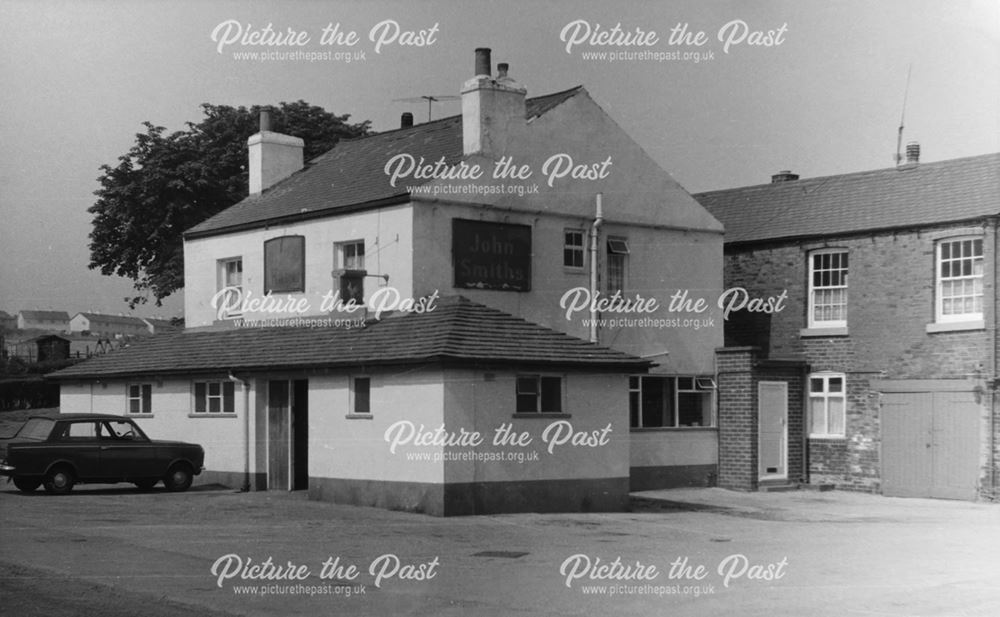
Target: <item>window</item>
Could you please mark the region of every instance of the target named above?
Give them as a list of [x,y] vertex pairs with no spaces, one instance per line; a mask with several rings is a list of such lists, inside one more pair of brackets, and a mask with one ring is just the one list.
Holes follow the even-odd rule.
[[609,237],[607,241],[607,293],[613,293],[616,291],[624,291],[626,287],[627,275],[628,256],[630,252],[627,240],[620,238],[615,238]]
[[710,377],[692,377],[630,376],[629,381],[629,395],[630,427],[635,428],[710,427],[714,426],[714,401],[715,381]]
[[84,421],[86,422],[75,422],[69,423],[63,428],[59,438],[66,440],[82,440],[95,439],[98,435],[96,422]]
[[303,292],[305,288],[305,236],[284,236],[271,239],[264,242],[264,293],[280,293]]
[[243,286],[243,276],[242,257],[218,260],[218,291],[226,290],[220,299],[221,306],[229,309],[219,314],[225,317],[234,317],[240,314],[239,306],[242,300]]
[[557,376],[521,375],[516,378],[516,413],[562,413],[562,378]]
[[845,410],[846,404],[845,385],[846,381],[844,374],[813,374],[809,378],[810,435],[817,437],[841,437],[845,435]]
[[568,268],[581,269],[584,267],[584,240],[585,236],[583,231],[578,229],[568,229],[564,231],[564,255],[563,253],[564,266]]
[[848,252],[843,250],[824,250],[811,253],[809,259],[809,309],[808,328],[836,327],[847,327],[848,277]]
[[937,249],[937,295],[936,322],[954,322],[983,320],[983,275],[984,271],[983,242],[981,238],[966,238],[939,242]]
[[152,384],[130,384],[127,388],[127,413],[139,415],[152,413],[151,398]]
[[344,302],[352,300],[357,304],[364,304],[364,278],[367,273],[365,269],[365,251],[364,240],[334,244],[334,260],[338,269],[335,275],[339,280],[340,299]]
[[352,389],[351,389],[353,401],[352,408],[354,414],[371,414],[370,397],[371,381],[370,377],[356,377],[352,379]]
[[194,387],[194,414],[230,414],[235,413],[234,402],[234,383],[230,381],[215,381],[211,382],[195,382]]

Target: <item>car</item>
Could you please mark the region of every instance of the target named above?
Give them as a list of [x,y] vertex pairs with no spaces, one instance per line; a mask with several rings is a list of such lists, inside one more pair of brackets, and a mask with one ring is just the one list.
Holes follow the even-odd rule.
[[107,414],[60,414],[51,416],[31,416],[13,437],[0,441],[0,475],[5,475],[21,492],[32,492],[42,485],[48,493],[61,494],[69,493],[76,484],[133,482],[140,490],[150,490],[161,480],[168,491],[183,491],[189,488],[195,476],[203,471],[204,451],[201,445],[183,442],[151,440],[131,418]]

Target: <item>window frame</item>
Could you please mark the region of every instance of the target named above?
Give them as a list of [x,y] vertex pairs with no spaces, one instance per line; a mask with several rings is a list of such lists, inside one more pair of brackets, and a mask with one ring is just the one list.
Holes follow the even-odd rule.
[[[835,328],[846,328],[848,323],[849,297],[849,278],[850,274],[849,251],[845,248],[826,248],[810,251],[807,258],[808,263],[807,296],[807,327],[812,329]],[[816,301],[815,295],[818,290],[836,290],[843,289],[843,301],[841,305],[843,309],[843,319],[831,320],[820,320],[815,317]],[[826,270],[822,269],[818,271],[843,271],[843,285],[827,285],[817,287],[814,282],[814,276],[817,271],[815,259],[824,255],[842,255],[846,264],[836,269],[831,268]]]
[[[131,382],[126,384],[125,391],[126,400],[125,411],[125,415],[129,416],[144,417],[149,417],[153,415],[152,398],[152,391],[153,387],[152,383]],[[135,412],[132,411],[132,404],[133,400],[138,401],[139,405],[139,411]],[[139,394],[137,397],[132,395],[132,390],[133,386],[139,388]]]
[[[304,235],[298,234],[288,234],[269,238],[263,241],[263,280],[264,294],[281,294],[304,293],[306,288],[306,240]],[[300,250],[300,261],[296,265],[297,271],[296,276],[298,285],[280,286],[271,286],[274,275],[269,254],[269,246],[280,246],[286,241],[293,242]]]
[[[213,380],[196,380],[192,382],[191,393],[191,410],[189,415],[193,417],[231,417],[236,416],[235,389],[235,383],[229,380],[217,379]],[[204,385],[204,399],[203,410],[199,411],[199,385]],[[214,398],[219,400],[219,411],[211,411],[211,402]],[[211,394],[211,387],[214,383],[219,386],[219,393],[215,395]],[[226,406],[227,398],[231,405],[231,409],[227,411]],[[227,389],[231,391],[227,394]]]
[[[974,236],[964,235],[938,239],[935,243],[934,259],[935,305],[935,323],[945,324],[982,321],[984,317],[985,295],[984,287],[985,279],[985,244],[983,236]],[[977,279],[979,283],[980,310],[976,312],[944,314],[944,299],[943,287],[945,282],[956,281],[971,281],[974,287]],[[961,247],[962,243],[967,241],[971,242],[973,254],[969,256],[963,255],[956,258],[952,254],[947,258],[950,263],[959,263],[970,258],[972,274],[944,277],[942,273],[943,267],[943,245],[957,245]],[[977,259],[979,263],[979,274],[975,273]],[[977,243],[979,248],[978,256],[974,253]],[[974,291],[972,296],[974,304],[977,296]]]
[[[348,417],[365,418],[371,418],[373,417],[371,392],[372,394],[372,379],[371,375],[363,374],[351,375],[349,378],[349,410]],[[358,392],[358,381],[363,381],[367,383],[367,392],[365,397],[367,400],[367,411],[358,411],[358,405],[359,401]]]
[[[586,253],[587,235],[585,230],[581,228],[563,228],[563,266],[566,270],[574,272],[584,271],[586,268]],[[580,241],[579,245],[569,243],[570,235],[579,235]],[[567,263],[567,258],[579,254],[579,265],[572,263]],[[577,261],[574,259],[568,259],[572,262]]]
[[[825,371],[808,374],[806,394],[808,402],[808,422],[807,429],[810,438],[825,439],[846,439],[847,427],[847,378],[845,373]],[[841,399],[840,411],[842,415],[841,422],[842,432],[831,432],[830,410],[829,399]],[[825,416],[824,423],[825,432],[814,432],[814,419],[816,412],[815,399],[822,399],[824,403],[823,407]],[[829,387],[830,379],[841,379],[841,390],[837,392],[831,392]],[[823,390],[818,393],[813,391],[813,379],[823,379]]]
[[[240,256],[217,259],[217,293],[225,289],[231,287],[237,287],[240,291],[240,298],[241,300],[245,289],[243,278],[244,278],[243,258],[241,254]],[[231,286],[228,283],[228,266],[233,263],[238,263],[240,281],[239,285]],[[237,308],[236,310],[226,311],[223,317],[226,319],[242,316],[242,312]],[[223,302],[223,306],[227,306],[230,303],[221,297],[219,299]]]
[[[629,376],[629,430],[683,430],[718,429],[717,397],[717,387],[714,377],[710,375],[661,375],[639,374]],[[663,380],[669,384],[671,401],[669,424],[657,426],[643,426],[643,379],[652,379]],[[680,398],[681,393],[708,394],[710,398],[709,407],[709,423],[698,425],[680,424]],[[635,413],[638,423],[634,425],[632,421],[632,393],[637,394],[638,407]],[[689,387],[682,387],[682,380],[689,380]],[[636,380],[637,387],[633,387],[632,379]]]
[[[566,400],[566,381],[563,375],[547,373],[516,373],[515,378],[515,416],[548,416],[565,414]],[[544,383],[552,384],[552,380],[558,380],[558,395],[556,399],[559,405],[559,409],[542,409],[543,403],[546,399]],[[533,393],[521,392],[521,381],[533,378],[536,389]],[[521,396],[534,396],[534,410],[521,409]]]
[[[605,274],[606,282],[605,287],[607,294],[612,294],[618,291],[624,294],[629,285],[629,277],[628,272],[631,252],[627,237],[621,236],[615,236],[609,235],[605,240],[605,251],[606,255]],[[621,259],[620,275],[621,281],[621,286],[614,286],[612,279],[612,259]],[[622,243],[618,248],[613,245],[617,243]]]

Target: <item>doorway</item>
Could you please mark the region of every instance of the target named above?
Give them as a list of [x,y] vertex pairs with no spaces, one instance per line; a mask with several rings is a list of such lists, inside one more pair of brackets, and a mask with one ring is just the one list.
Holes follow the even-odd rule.
[[267,485],[269,490],[308,490],[308,380],[269,380],[268,385],[268,452]]
[[762,480],[772,480],[787,479],[787,453],[788,383],[781,381],[761,381],[758,385],[759,441],[759,470],[758,477]]

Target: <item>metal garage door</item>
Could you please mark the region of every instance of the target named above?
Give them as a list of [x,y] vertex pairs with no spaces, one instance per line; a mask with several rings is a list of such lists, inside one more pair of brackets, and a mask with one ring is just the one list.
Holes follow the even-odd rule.
[[888,496],[915,497],[929,497],[972,500],[976,498],[979,474],[980,432],[980,411],[971,392],[952,391],[888,392],[883,388],[881,423],[882,443],[882,481],[883,493]]

